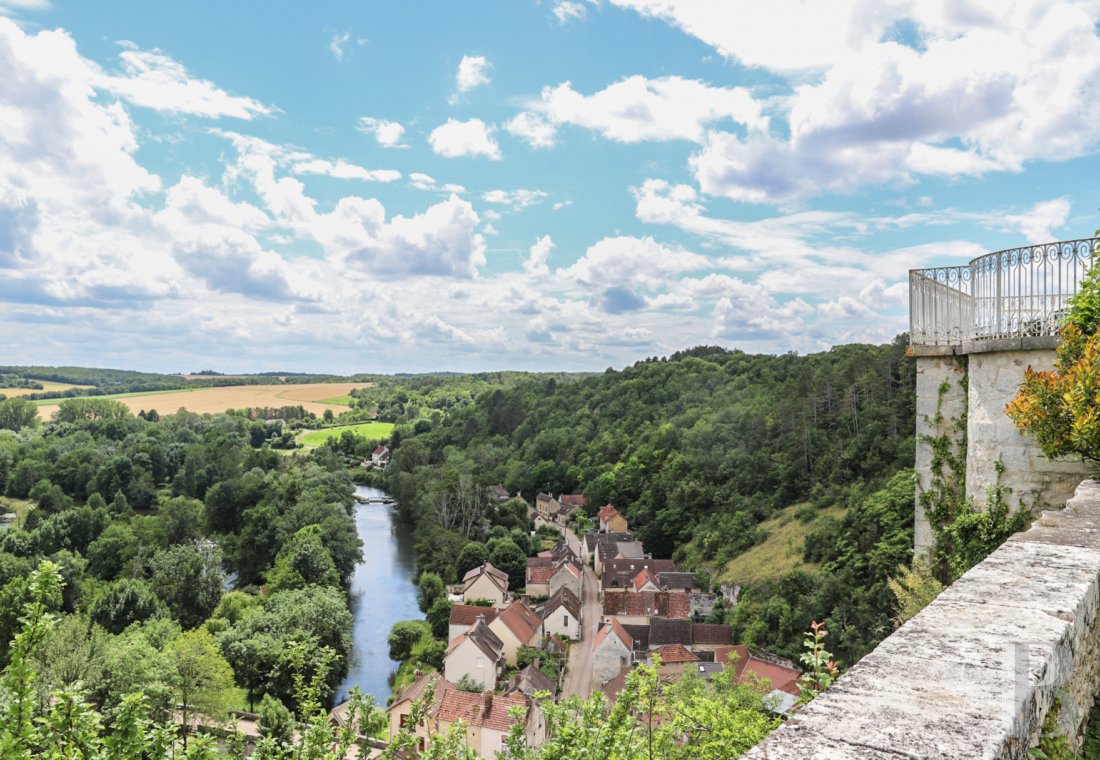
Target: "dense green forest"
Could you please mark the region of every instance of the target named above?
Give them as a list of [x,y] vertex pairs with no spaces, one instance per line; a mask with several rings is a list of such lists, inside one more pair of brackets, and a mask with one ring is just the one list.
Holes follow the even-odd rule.
[[708,346],[567,382],[542,377],[488,390],[436,422],[397,428],[388,484],[398,497],[402,516],[417,525],[419,565],[451,581],[465,569],[457,559],[471,539],[485,539],[476,529],[481,515],[469,514],[475,489],[497,483],[532,500],[536,492],[584,492],[591,510],[610,501],[620,508],[654,557],[673,557],[691,568],[721,572],[727,562],[762,539],[758,525],[783,507],[805,501],[811,511],[839,504],[853,507],[841,527],[827,527],[830,534],[872,515],[876,527],[864,529],[860,546],[910,547],[907,552],[889,550],[888,567],[875,566],[868,599],[856,590],[871,578],[867,569],[850,567],[855,558],[819,535],[806,547],[811,561],[825,564],[820,575],[795,575],[761,589],[747,589],[747,604],[730,620],[746,641],[794,657],[800,652],[802,634],[811,620],[828,618],[846,632],[836,641],[839,654],[850,663],[881,638],[892,614],[885,578],[911,554],[913,499],[911,475],[896,475],[912,465],[914,452],[914,370],[902,336],[887,346],[850,345],[811,355],[753,355]]

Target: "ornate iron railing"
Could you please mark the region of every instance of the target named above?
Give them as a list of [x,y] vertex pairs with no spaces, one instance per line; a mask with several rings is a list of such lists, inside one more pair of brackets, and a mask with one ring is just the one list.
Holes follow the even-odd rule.
[[966,265],[910,270],[910,344],[916,346],[956,346],[965,343],[1026,337],[1055,336],[1061,326],[1067,302],[1075,294],[1084,275],[1097,256],[1100,237],[1079,240],[1055,242],[1003,250],[978,257]]

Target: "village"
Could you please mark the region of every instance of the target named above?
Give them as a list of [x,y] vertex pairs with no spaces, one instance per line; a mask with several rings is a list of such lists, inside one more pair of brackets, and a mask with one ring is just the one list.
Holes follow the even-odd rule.
[[[630,531],[626,518],[610,503],[598,510],[598,524],[579,537],[574,527],[586,524],[584,495],[539,493],[528,514],[536,526],[552,526],[562,537],[553,547],[528,558],[524,579],[514,579],[488,562],[467,572],[460,583],[450,587],[449,641],[442,670],[422,673],[395,694],[387,709],[390,738],[405,730],[415,703],[431,693],[431,704],[414,730],[421,749],[456,722],[464,722],[467,747],[483,758],[494,758],[518,723],[529,746],[537,746],[547,739],[547,725],[539,704],[547,699],[586,698],[597,690],[613,703],[631,671],[640,664],[658,664],[657,674],[668,683],[689,671],[706,680],[730,670],[737,683],[765,683],[773,710],[784,715],[798,704],[800,669],[788,660],[734,643],[729,625],[705,622],[720,597],[699,588],[694,573],[684,572],[670,559],[653,559]],[[495,485],[489,493],[500,504],[519,497]]]

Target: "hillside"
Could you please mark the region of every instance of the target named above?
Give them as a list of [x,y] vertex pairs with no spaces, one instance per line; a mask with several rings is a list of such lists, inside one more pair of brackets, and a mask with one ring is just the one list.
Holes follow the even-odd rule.
[[[848,510],[839,506],[816,510],[810,504],[796,504],[782,510],[775,516],[760,523],[758,530],[765,538],[731,560],[722,568],[715,568],[715,580],[719,583],[743,586],[775,581],[792,572],[815,572],[820,564],[805,561],[804,555],[807,536],[824,527],[829,521],[841,519]],[[807,519],[801,519],[808,508],[811,516]]]

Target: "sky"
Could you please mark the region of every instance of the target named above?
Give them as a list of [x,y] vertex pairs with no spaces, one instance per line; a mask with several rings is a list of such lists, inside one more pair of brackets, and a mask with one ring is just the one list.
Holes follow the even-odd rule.
[[69,364],[162,371],[424,372],[504,369],[596,371],[706,343],[758,352],[812,352],[851,342],[885,342],[907,329],[907,271],[1028,243],[1088,237],[1100,226],[1100,0],[895,0],[727,2],[704,0],[233,1],[0,0],[0,364]]

